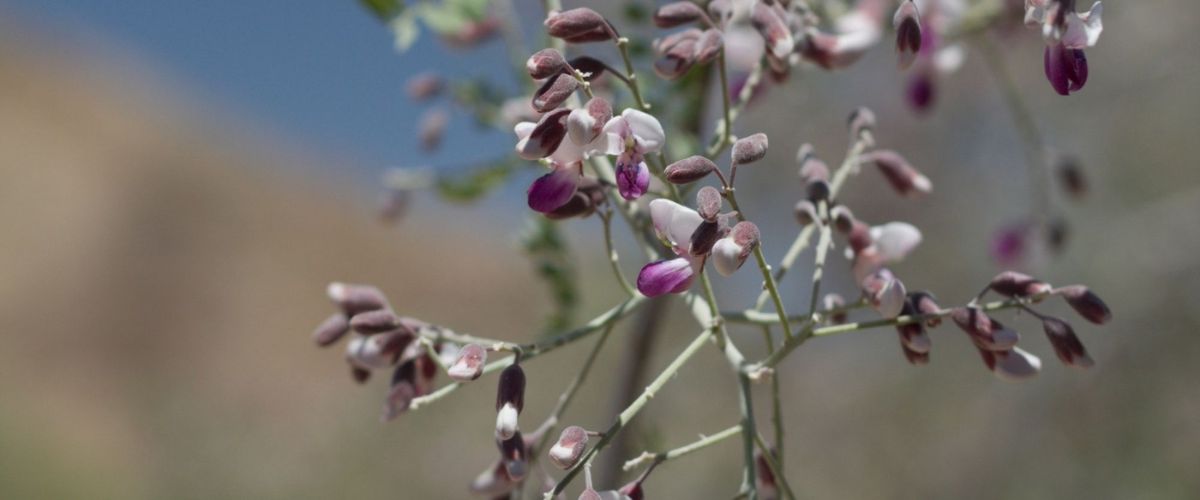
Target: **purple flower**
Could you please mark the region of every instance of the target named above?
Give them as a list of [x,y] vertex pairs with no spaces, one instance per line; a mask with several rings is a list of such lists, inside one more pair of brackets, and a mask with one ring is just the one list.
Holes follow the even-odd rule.
[[627,200],[637,199],[647,191],[650,178],[649,172],[644,160],[646,154],[659,151],[665,142],[665,134],[660,123],[651,115],[635,109],[626,109],[621,115],[613,117],[604,125],[603,132],[595,141],[605,143],[605,152],[610,155],[618,155],[616,170],[617,182],[620,194]]
[[567,203],[575,193],[578,188],[579,181],[582,175],[579,170],[582,164],[576,163],[572,166],[560,166],[556,164],[551,172],[540,177],[531,184],[527,192],[528,206],[537,212],[546,213],[552,212]]
[[1074,0],[1025,0],[1026,10],[1025,21],[1026,25],[1036,27],[1040,26],[1047,45],[1044,50],[1044,70],[1048,80],[1057,93],[1064,96],[1081,89],[1086,82],[1088,73],[1087,63],[1083,49],[1094,46],[1097,42],[1103,28],[1101,17],[1102,11],[1101,2],[1095,2],[1089,11],[1081,14],[1074,11]]
[[618,189],[621,196],[627,200],[635,200],[645,194],[648,188],[650,176],[649,169],[644,161],[637,161],[634,155],[627,153],[622,153],[618,158],[615,173]]
[[637,279],[637,288],[643,294],[650,297],[671,293],[682,293],[690,287],[695,275],[703,264],[704,256],[692,256],[690,250],[692,236],[703,221],[698,212],[669,200],[660,198],[650,202],[649,207],[652,222],[658,235],[669,244],[679,257],[649,263],[642,268]]

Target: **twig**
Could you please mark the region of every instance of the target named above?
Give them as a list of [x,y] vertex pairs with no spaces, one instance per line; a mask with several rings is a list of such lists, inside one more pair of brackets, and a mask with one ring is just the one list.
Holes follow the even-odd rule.
[[647,451],[635,458],[624,463],[622,470],[629,471],[648,463],[660,463],[679,458],[720,442],[742,432],[742,427],[740,423],[709,436],[702,436],[699,440],[666,452],[652,453]]

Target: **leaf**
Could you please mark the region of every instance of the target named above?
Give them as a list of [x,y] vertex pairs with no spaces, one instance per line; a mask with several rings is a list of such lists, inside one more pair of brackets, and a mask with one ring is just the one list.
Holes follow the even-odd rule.
[[396,50],[403,53],[410,49],[417,39],[419,34],[419,27],[416,21],[416,14],[411,10],[406,10],[393,18],[389,21],[388,25],[393,34],[395,40],[394,42]]
[[464,203],[476,201],[503,184],[515,169],[516,162],[512,159],[475,169],[465,175],[457,176],[444,176],[438,179],[436,185],[437,192],[447,201]]
[[460,11],[451,5],[445,4],[423,4],[419,6],[420,17],[431,30],[443,35],[451,35],[460,32],[466,28],[471,21]]
[[405,10],[405,6],[403,0],[359,0],[359,3],[381,21],[388,22]]

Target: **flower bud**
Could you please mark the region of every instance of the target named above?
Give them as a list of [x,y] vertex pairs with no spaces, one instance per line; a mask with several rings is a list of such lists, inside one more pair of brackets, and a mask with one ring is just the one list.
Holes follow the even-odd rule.
[[616,35],[605,18],[595,11],[588,8],[576,8],[560,12],[553,12],[544,22],[548,34],[553,37],[560,38],[573,43],[580,43],[611,40]]
[[665,176],[668,181],[675,184],[686,184],[700,180],[707,176],[718,167],[710,160],[703,156],[695,155],[675,162],[665,168]]
[[547,48],[534,53],[527,61],[526,68],[532,79],[539,80],[545,79],[568,70],[566,61],[560,52],[552,48]]
[[777,59],[784,59],[793,52],[795,43],[790,30],[783,18],[781,18],[778,12],[763,2],[755,2],[751,12],[750,20],[753,26],[759,33],[765,41],[768,52]]
[[339,312],[331,315],[319,325],[314,331],[312,335],[313,340],[321,347],[326,347],[335,343],[349,331],[349,324],[345,314]]
[[852,138],[856,140],[861,137],[864,132],[868,132],[874,129],[876,125],[876,115],[868,108],[864,107],[860,107],[852,111],[847,120],[848,128]]
[[1081,89],[1087,81],[1088,71],[1087,60],[1083,49],[1068,48],[1063,42],[1052,45],[1047,45],[1044,49],[1044,70],[1047,78],[1056,92],[1064,96]]
[[424,72],[410,78],[406,84],[406,91],[410,99],[417,101],[423,101],[436,96],[444,89],[444,83],[440,76],[433,72]]
[[716,188],[709,186],[703,186],[697,193],[697,211],[703,220],[714,222],[723,205],[723,198]]
[[902,282],[898,279],[887,269],[879,269],[866,277],[860,285],[874,309],[884,318],[894,318],[900,315],[906,301],[906,291]]
[[[917,314],[927,315],[930,314],[937,314],[941,312],[940,306],[936,303],[936,299],[931,293],[922,290],[909,293],[909,301],[913,306]],[[941,324],[941,317],[936,316],[928,318],[925,323],[928,328],[935,328]]]
[[830,195],[829,174],[829,170],[826,164],[814,155],[808,155],[802,162],[799,171],[800,178],[806,183],[806,190],[808,198],[815,201],[827,200]]
[[845,305],[845,300],[840,294],[834,293],[828,293],[823,298],[822,303],[824,308],[828,315],[829,322],[833,324],[841,324],[845,322],[847,318],[847,311],[844,309]]
[[396,329],[398,325],[398,317],[391,311],[387,309],[378,309],[373,311],[369,311],[354,315],[349,322],[350,327],[356,332],[365,335],[371,335],[388,332]]
[[922,38],[919,13],[913,1],[909,0],[903,2],[894,14],[893,25],[896,35],[896,48],[899,58],[900,69],[907,69],[915,59],[921,47]]
[[[918,355],[930,353],[931,341],[920,321],[896,326],[902,347],[910,363],[917,364],[923,364],[929,360],[923,358]],[[918,314],[911,301],[905,300],[901,310],[901,315],[912,316]]]
[[660,6],[653,14],[653,21],[656,26],[660,28],[671,28],[690,23],[702,20],[707,18],[705,12],[697,5],[689,1],[677,1]]
[[1009,297],[1025,297],[1038,295],[1050,292],[1052,288],[1049,284],[1024,274],[1013,271],[1005,271],[995,276],[988,285],[990,289],[1002,295]]
[[601,97],[592,97],[584,108],[572,110],[568,116],[567,121],[568,134],[573,142],[578,145],[587,145],[601,135],[604,126],[612,117],[612,109],[608,101]]
[[702,34],[700,30],[692,28],[681,32],[676,33],[655,41],[654,46],[655,53],[658,55],[653,66],[655,73],[666,80],[674,80],[684,75],[696,62],[697,48]]
[[856,221],[853,214],[849,208],[844,205],[837,205],[831,210],[829,214],[836,230],[843,234],[849,234],[853,231]]
[[800,225],[805,226],[813,223],[819,220],[816,210],[816,208],[812,201],[806,199],[797,202],[794,208],[794,213],[797,220]]
[[447,373],[450,378],[458,382],[466,382],[476,380],[481,376],[487,357],[486,349],[476,344],[467,344],[460,349],[454,362],[448,368]]
[[724,276],[730,276],[742,266],[749,255],[759,243],[760,234],[758,228],[751,222],[743,221],[734,226],[729,236],[721,239],[715,243],[710,253],[715,269]]
[[560,73],[555,76],[548,78],[544,84],[535,92],[532,101],[533,109],[542,113],[546,113],[557,108],[571,96],[579,88],[579,83],[575,76],[567,73]]
[[896,152],[888,150],[878,150],[864,156],[864,160],[874,162],[889,183],[897,193],[903,196],[912,197],[930,193],[933,189],[930,180],[914,168],[901,156]]
[[1072,285],[1056,290],[1080,316],[1095,324],[1100,325],[1107,323],[1111,318],[1111,312],[1106,304],[1085,285]]
[[690,254],[694,256],[702,256],[710,253],[713,247],[723,236],[723,232],[719,223],[714,220],[702,222],[693,233],[691,237],[690,250]]
[[359,313],[387,307],[387,302],[382,292],[374,286],[349,284],[334,282],[327,287],[327,296],[350,317]]
[[738,165],[752,163],[760,160],[765,157],[768,147],[768,138],[766,134],[762,133],[757,133],[750,136],[739,139],[734,143],[731,152],[733,164]]
[[527,447],[524,439],[519,431],[514,431],[513,435],[506,439],[498,440],[498,444],[506,472],[510,478],[516,481],[522,480],[526,475],[528,471],[527,454]]
[[871,235],[870,227],[866,224],[858,220],[854,220],[851,225],[851,229],[847,234],[848,243],[853,254],[857,255],[872,244],[873,241]]
[[519,364],[513,363],[503,370],[499,378],[496,407],[497,411],[496,434],[499,439],[506,440],[512,437],[518,431],[518,417],[523,407],[523,402],[526,378]]
[[563,470],[569,469],[577,464],[586,449],[588,441],[588,434],[582,427],[576,426],[569,426],[563,430],[558,441],[554,443],[549,452],[550,461],[556,466]]
[[418,127],[418,134],[420,145],[424,151],[433,151],[437,149],[441,142],[444,136],[445,130],[449,120],[449,115],[445,110],[439,108],[429,110],[422,115]]
[[[547,157],[554,153],[558,148],[567,134],[566,120],[571,111],[567,109],[556,109],[541,116],[539,120],[525,136],[520,139],[516,146],[516,151],[521,158],[528,160],[535,160]],[[515,130],[521,131],[530,124],[526,122],[516,125]]]
[[702,64],[706,64],[714,60],[720,53],[724,46],[724,35],[720,30],[714,29],[706,29],[696,41],[695,56],[696,63]]
[[393,420],[408,409],[412,402],[421,392],[416,382],[417,370],[415,359],[399,365],[393,373],[390,389],[385,402],[384,410],[381,420],[385,422]]
[[1013,381],[1019,381],[1033,377],[1040,371],[1041,365],[1040,359],[1033,355],[1014,346],[1012,349],[995,353],[995,363],[993,371],[999,379]]
[[1085,348],[1071,327],[1066,321],[1052,317],[1043,317],[1043,329],[1057,356],[1065,365],[1086,368],[1090,367],[1095,363],[1087,353]]
[[955,309],[950,316],[960,329],[967,333],[972,342],[981,350],[996,352],[1005,351],[1012,348],[1019,340],[1019,335],[1016,331],[1006,328],[1001,324],[988,316],[979,308],[974,306]]

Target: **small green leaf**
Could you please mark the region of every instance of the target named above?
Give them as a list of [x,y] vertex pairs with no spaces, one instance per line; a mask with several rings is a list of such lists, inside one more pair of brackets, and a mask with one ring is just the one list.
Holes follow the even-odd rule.
[[405,6],[403,0],[359,0],[359,3],[381,21],[388,22],[405,10]]
[[457,33],[465,29],[470,21],[463,13],[451,5],[443,4],[421,4],[419,8],[421,18],[430,29],[440,34],[444,35]]
[[417,39],[419,34],[419,27],[416,21],[416,16],[412,10],[406,10],[393,18],[388,22],[389,28],[393,33],[396,50],[403,53],[410,49]]

